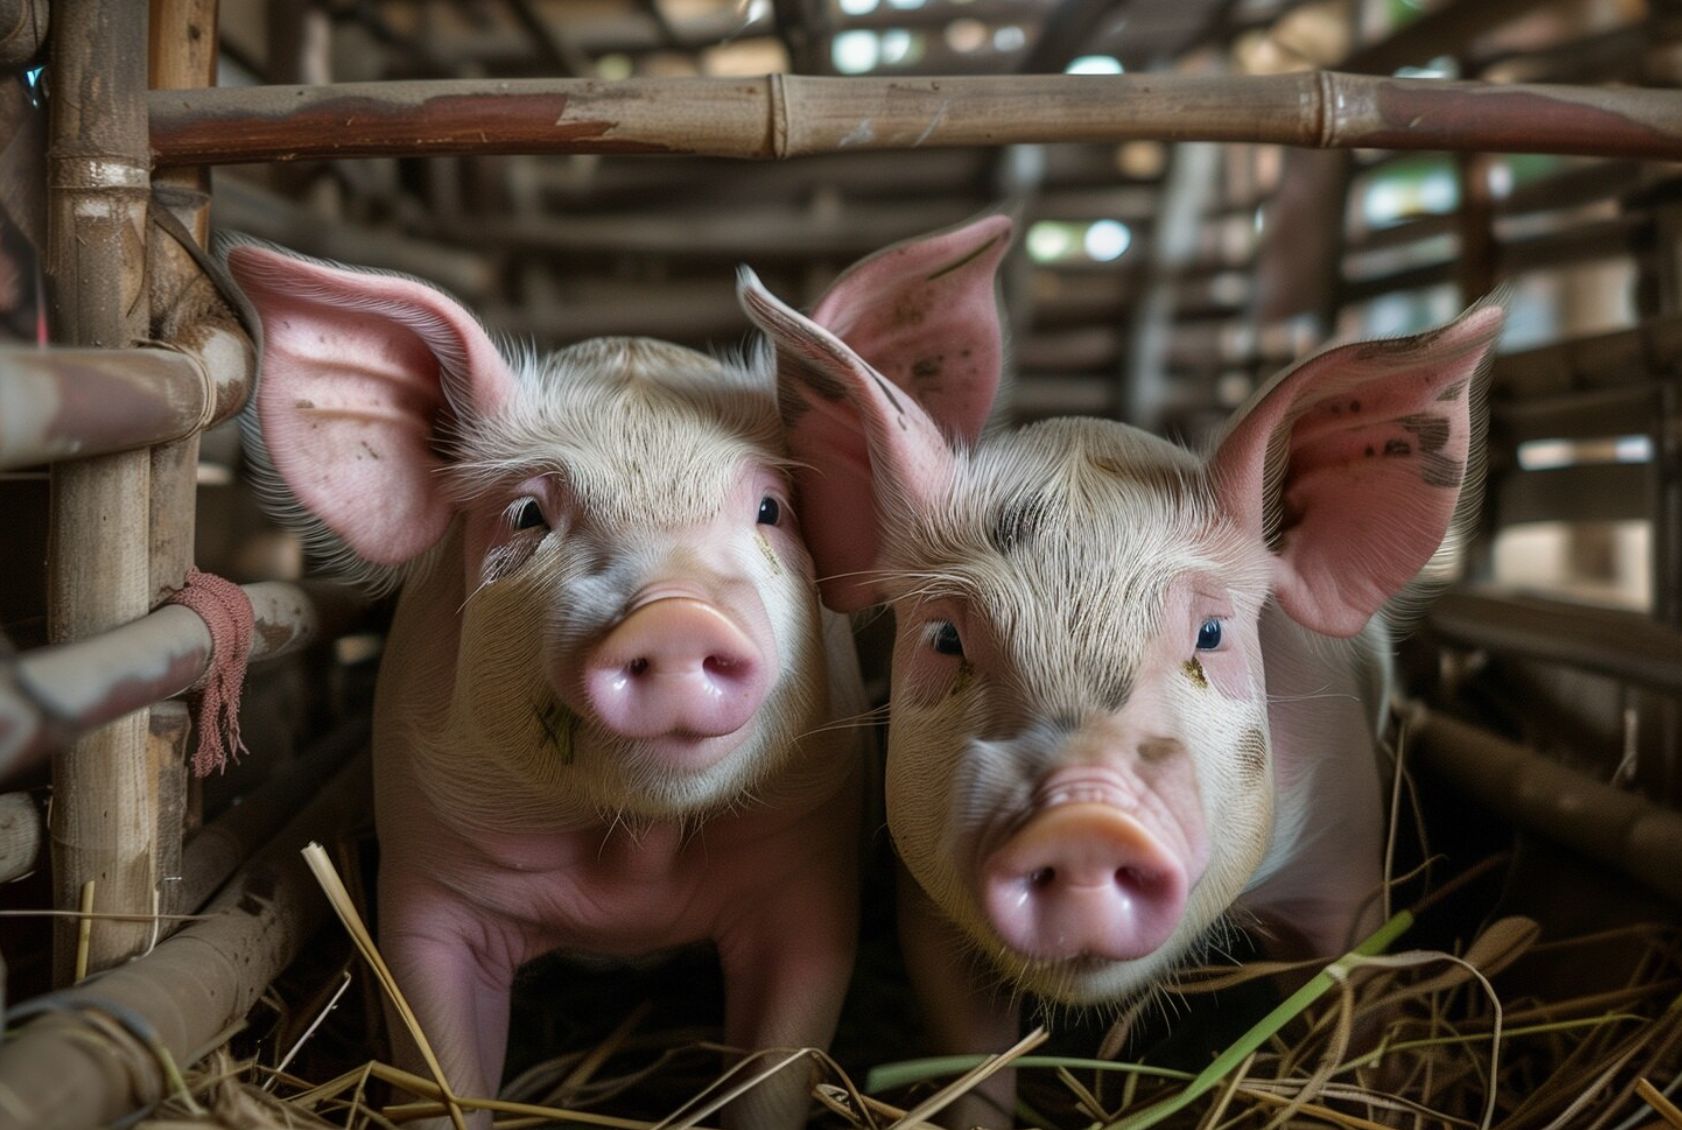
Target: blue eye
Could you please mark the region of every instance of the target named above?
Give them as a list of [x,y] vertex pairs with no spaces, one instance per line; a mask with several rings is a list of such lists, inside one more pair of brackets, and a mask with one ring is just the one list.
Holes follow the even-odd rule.
[[777,500],[770,496],[765,496],[760,503],[757,518],[758,524],[776,525],[780,518],[780,506]]
[[961,639],[955,625],[950,622],[940,622],[931,636],[931,645],[938,654],[961,657],[964,655]]
[[1216,618],[1209,618],[1204,621],[1199,630],[1196,646],[1196,650],[1209,651],[1218,648],[1222,641],[1222,622]]

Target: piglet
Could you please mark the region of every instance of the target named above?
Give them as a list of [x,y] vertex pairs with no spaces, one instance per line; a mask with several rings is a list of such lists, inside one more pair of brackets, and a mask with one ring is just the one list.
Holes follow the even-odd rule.
[[[846,621],[822,612],[793,511],[769,359],[724,362],[648,338],[602,338],[548,354],[500,350],[473,317],[440,291],[405,277],[353,270],[254,245],[234,246],[226,262],[259,313],[267,341],[247,436],[312,545],[376,587],[403,585],[377,690],[373,742],[379,865],[379,943],[457,1094],[493,1095],[503,1066],[511,980],[521,963],[552,950],[629,958],[709,939],[717,945],[726,984],[725,1039],[745,1048],[827,1045],[837,1018],[854,951],[863,758],[858,732],[838,723],[863,709]],[[807,1083],[795,1067],[741,1099],[730,1113],[736,1125],[788,1130],[804,1121]],[[424,1074],[415,1048],[399,1056]]]
[[902,882],[902,943],[935,1037],[948,1051],[998,1050],[1015,1037],[1017,988],[1063,1003],[1115,1002],[1140,993],[1204,951],[1225,924],[1260,923],[1283,951],[1328,956],[1376,924],[1383,819],[1376,742],[1388,677],[1388,645],[1379,610],[1412,580],[1474,503],[1483,429],[1479,381],[1503,321],[1499,306],[1481,305],[1431,334],[1331,348],[1274,378],[1239,412],[1207,458],[1112,420],[1062,419],[983,436],[1002,353],[993,277],[1010,237],[1010,220],[997,216],[877,254],[844,273],[808,318],[787,307],[745,272],[738,291],[751,318],[774,339],[798,504],[827,518],[811,540],[827,605],[842,612],[887,603],[896,617],[886,797],[892,839],[913,882]]

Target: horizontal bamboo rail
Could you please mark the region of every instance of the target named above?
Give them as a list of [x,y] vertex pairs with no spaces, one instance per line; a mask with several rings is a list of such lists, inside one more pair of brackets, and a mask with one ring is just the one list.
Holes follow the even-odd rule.
[[1673,901],[1682,902],[1682,815],[1643,798],[1599,782],[1519,744],[1435,712],[1416,702],[1402,708],[1408,726],[1410,755],[1495,812],[1522,827],[1611,866]]
[[1438,598],[1426,614],[1431,628],[1449,641],[1530,659],[1564,664],[1636,685],[1682,695],[1682,634],[1640,613],[1533,597],[1500,597],[1453,591]]
[[183,438],[230,416],[242,403],[255,369],[254,351],[241,333],[212,329],[196,350],[150,347],[127,349],[65,349],[0,348],[0,470],[127,450]]
[[[367,815],[372,797],[367,758],[360,756],[322,789],[313,802],[228,885],[206,911],[211,917],[192,924],[142,957],[45,999],[55,1010],[25,1025],[0,1046],[0,1122],[38,1130],[105,1126],[165,1093],[169,1083],[157,1050],[135,1040],[114,1048],[123,1019],[141,1017],[177,1066],[186,1066],[247,1012],[262,992],[290,962],[327,916],[327,904],[299,852],[310,840],[330,840]],[[115,1017],[119,1023],[95,1028],[74,1019],[75,1009]]]
[[[168,605],[132,622],[87,639],[41,648],[0,662],[0,781],[74,740],[77,735],[191,688],[206,673],[212,657],[212,637],[203,619],[181,605]],[[329,584],[267,582],[244,586],[256,618],[250,659],[262,660],[294,652],[317,640],[331,638],[351,622],[361,602],[349,589]]]
[[156,91],[149,95],[152,146],[158,166],[381,156],[413,157],[505,153],[680,154],[773,160],[821,153],[1055,142],[1116,142],[1139,139],[1276,143],[1294,146],[1558,153],[1682,160],[1682,93],[1656,89],[1499,85],[1315,72],[1280,76],[970,76],[934,79],[830,78],[780,74],[759,78],[590,80],[460,80]]

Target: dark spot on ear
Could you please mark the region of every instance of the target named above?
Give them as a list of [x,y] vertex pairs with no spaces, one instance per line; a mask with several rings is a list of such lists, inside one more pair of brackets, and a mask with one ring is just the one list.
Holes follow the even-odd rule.
[[1440,402],[1449,402],[1458,401],[1466,389],[1468,383],[1465,379],[1451,383],[1435,399]]
[[990,531],[990,541],[999,552],[1008,554],[1021,545],[1025,545],[1037,535],[1046,515],[1047,501],[1043,496],[1034,495],[1023,499],[1007,502],[1001,509]]
[[969,359],[972,355],[972,349],[966,348],[961,351],[960,356],[964,359]]
[[784,429],[792,429],[805,414],[811,410],[811,406],[804,397],[798,394],[785,392],[778,395],[777,400],[780,419]]
[[780,355],[779,378],[793,382],[810,389],[818,395],[829,401],[839,401],[846,398],[846,388],[841,382],[806,359],[798,356],[784,353]]
[[943,369],[944,356],[920,358],[914,363],[911,370],[912,378],[919,382],[925,382],[940,375]]
[[366,454],[368,458],[378,461],[381,457],[378,452],[365,441],[361,441],[359,445]]
[[894,327],[913,327],[920,326],[927,318],[927,308],[918,304],[909,298],[894,307],[892,319]]
[[1394,438],[1386,441],[1383,452],[1386,457],[1404,457],[1412,454],[1412,445],[1406,440]]
[[1427,452],[1421,458],[1420,477],[1428,486],[1444,488],[1459,488],[1464,477],[1464,464],[1435,452]]
[[1416,437],[1421,451],[1434,452],[1442,450],[1447,444],[1450,437],[1450,423],[1446,417],[1426,414],[1415,414],[1398,419],[1398,423],[1403,429]]
[[1258,782],[1265,777],[1268,764],[1268,745],[1266,735],[1259,729],[1251,729],[1241,736],[1236,746],[1235,753],[1241,776],[1248,782]]
[[1182,669],[1189,679],[1200,689],[1207,689],[1209,685],[1206,673],[1200,662],[1195,656],[1182,663]]
[[1364,450],[1364,456],[1367,458],[1373,458],[1376,454],[1375,448],[1371,445],[1367,445]]
[[310,410],[316,407],[313,401],[306,399],[297,399],[294,403],[295,408],[301,410]]
[[1359,399],[1353,399],[1349,402],[1348,409],[1351,413],[1359,413],[1361,410],[1361,403]]

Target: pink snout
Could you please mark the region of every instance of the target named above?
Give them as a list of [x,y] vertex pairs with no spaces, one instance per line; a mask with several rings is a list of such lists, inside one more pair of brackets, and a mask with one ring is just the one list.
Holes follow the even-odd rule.
[[1112,960],[1132,960],[1151,954],[1168,939],[1180,922],[1188,892],[1185,869],[1135,820],[1109,803],[1080,802],[1055,805],[1033,818],[984,862],[982,876],[984,911],[1002,940],[1021,955],[1044,961],[1086,956]]
[[656,600],[637,609],[602,640],[586,659],[583,680],[587,705],[605,728],[624,737],[639,739],[673,737],[697,739],[731,734],[743,727],[756,712],[767,691],[766,665],[754,644],[734,622],[710,604],[683,596]]

